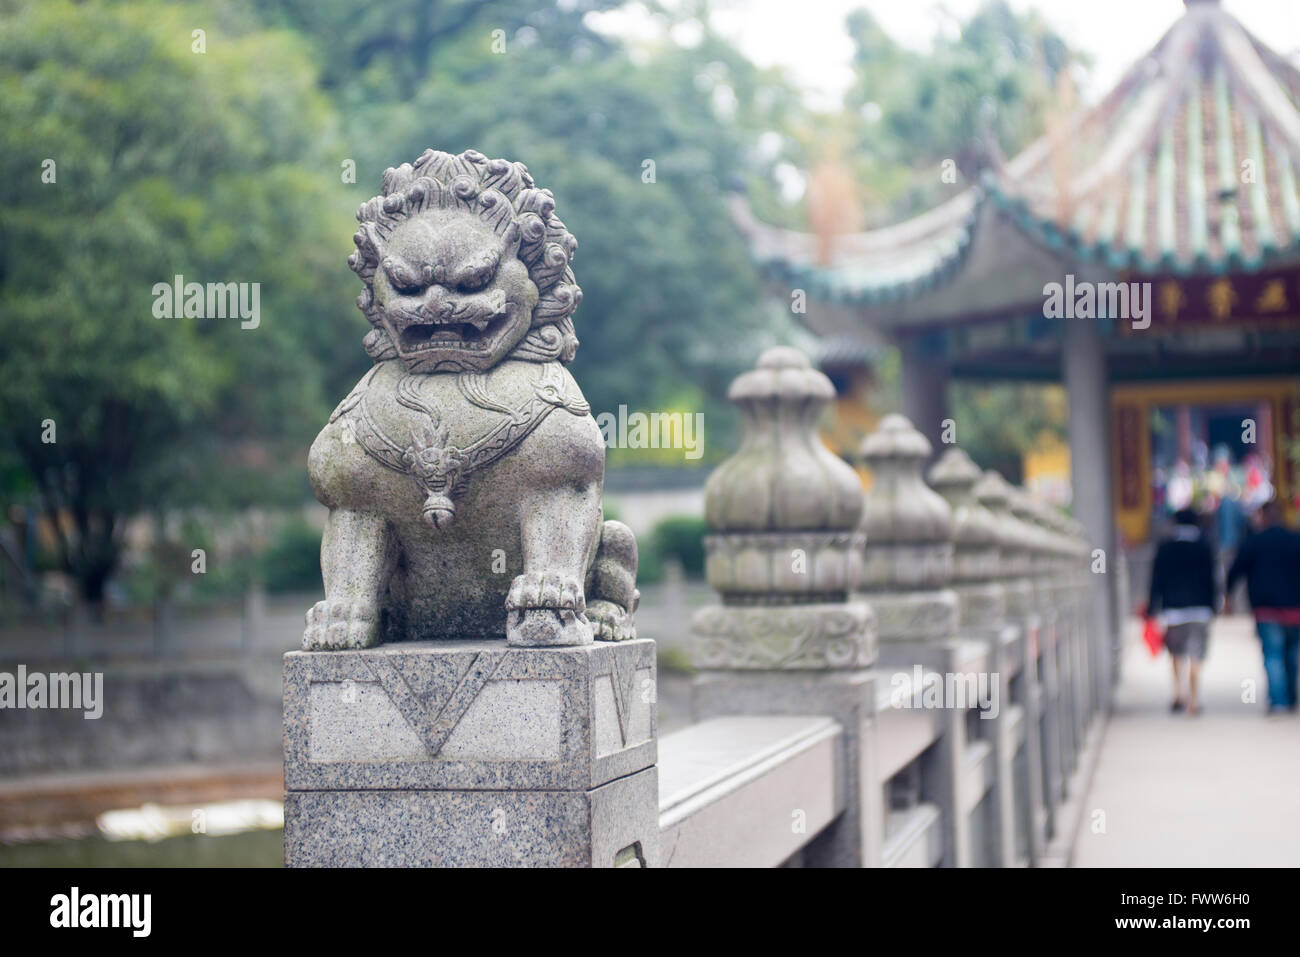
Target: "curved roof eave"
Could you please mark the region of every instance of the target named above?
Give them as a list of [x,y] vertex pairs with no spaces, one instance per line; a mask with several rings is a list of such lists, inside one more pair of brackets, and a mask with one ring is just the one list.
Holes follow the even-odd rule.
[[756,219],[741,195],[732,200],[732,219],[749,241],[751,256],[766,280],[804,289],[808,295],[838,304],[869,304],[899,301],[942,284],[958,270],[971,244],[980,212],[986,201],[986,193],[978,187],[968,187],[956,196],[932,210],[904,222],[872,230],[832,237],[829,241],[830,261],[819,263],[819,237],[767,225]]
[[[880,319],[883,325],[904,325],[918,320],[926,302],[950,298],[940,293],[962,272],[972,254],[977,224],[990,208],[1045,252],[1090,268],[1185,276],[1257,271],[1300,260],[1300,71],[1260,42],[1215,3],[1191,4],[1146,57],[1134,64],[1100,103],[1077,112],[983,179],[929,212],[895,225],[823,241],[815,236],[758,223],[741,197],[733,203],[733,217],[750,242],[751,253],[766,277],[829,303],[898,312]],[[1027,269],[1015,256],[1049,262],[1012,238],[1018,253],[995,248],[1009,236],[1002,232],[989,239],[983,269],[1001,258]],[[991,277],[982,274],[969,282],[987,293]],[[1246,159],[1254,163],[1253,179],[1237,171]]]

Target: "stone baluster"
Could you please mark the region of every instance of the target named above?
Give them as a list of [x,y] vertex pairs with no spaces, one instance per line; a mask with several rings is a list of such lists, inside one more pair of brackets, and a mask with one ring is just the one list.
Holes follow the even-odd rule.
[[1010,510],[1012,488],[999,473],[989,470],[984,473],[972,491],[976,499],[993,514],[998,531],[998,573],[1006,598],[1006,621],[1017,630],[1021,660],[1018,698],[1024,709],[1025,742],[1024,746],[1028,801],[1017,806],[1020,823],[1026,834],[1029,862],[1032,866],[1040,860],[1048,825],[1043,778],[1042,714],[1045,704],[1040,664],[1038,622],[1034,598],[1034,586],[1028,575],[1033,565],[1027,547],[1028,531]]
[[1072,517],[1063,516],[1062,521],[1069,545],[1066,577],[1070,587],[1081,639],[1081,655],[1084,659],[1087,682],[1087,697],[1090,716],[1096,716],[1103,708],[1102,680],[1095,656],[1095,650],[1098,637],[1091,626],[1093,620],[1090,613],[1090,596],[1092,584],[1092,551],[1081,523]]
[[1055,533],[1058,545],[1057,601],[1070,641],[1071,690],[1073,694],[1076,762],[1084,746],[1089,728],[1100,704],[1097,669],[1093,651],[1093,636],[1090,632],[1089,599],[1091,584],[1090,558],[1091,551],[1082,533],[1082,525],[1058,510],[1049,508],[1044,511]]
[[1058,512],[1049,505],[1022,492],[1021,500],[1024,519],[1036,527],[1041,546],[1043,573],[1038,580],[1040,611],[1045,627],[1051,627],[1056,668],[1058,695],[1057,723],[1060,742],[1061,784],[1063,797],[1068,789],[1068,780],[1076,765],[1081,744],[1083,727],[1080,715],[1076,624],[1062,565],[1064,543],[1053,525]]
[[861,528],[867,537],[861,590],[876,612],[881,643],[945,641],[955,636],[958,618],[958,596],[948,587],[953,573],[952,509],[942,497],[926,485],[921,472],[932,451],[929,441],[902,415],[890,414],[882,420],[878,429],[864,440],[860,456],[872,471],[872,483],[865,497]]
[[1065,579],[1069,588],[1081,642],[1080,652],[1085,671],[1088,714],[1092,717],[1102,710],[1108,697],[1108,689],[1103,688],[1102,669],[1097,658],[1100,639],[1093,628],[1090,600],[1093,574],[1092,552],[1082,523],[1072,517],[1061,515],[1061,523],[1067,542],[1065,565]]
[[842,815],[803,850],[803,863],[812,866],[860,866],[878,861],[883,824],[880,795],[866,767],[874,710],[875,619],[868,604],[850,598],[860,572],[862,536],[857,527],[862,509],[862,487],[855,471],[825,447],[816,432],[817,417],[835,393],[831,381],[794,348],[773,348],[762,354],[755,369],[735,379],[728,394],[744,413],[745,433],[741,448],[713,472],[706,487],[706,516],[711,532],[706,540],[708,581],[719,593],[720,603],[700,610],[693,616],[694,708],[697,719],[736,714],[826,714],[843,726]]
[[1050,585],[1039,561],[1042,554],[1042,534],[1032,521],[1034,510],[1026,492],[1021,488],[1008,485],[1008,507],[1020,545],[1022,560],[1021,568],[1029,587],[1027,593],[1027,618],[1037,651],[1041,692],[1040,709],[1042,720],[1042,757],[1044,773],[1044,795],[1047,814],[1046,832],[1049,837],[1055,836],[1057,829],[1056,813],[1063,798],[1062,732],[1061,727],[1062,694],[1058,658],[1057,627],[1057,610],[1053,605]]
[[[903,415],[888,415],[862,445],[861,456],[872,472],[872,482],[864,501],[862,529],[866,536],[861,595],[876,612],[881,642],[880,669],[893,686],[920,671],[922,675],[942,677],[965,672],[957,639],[959,596],[950,588],[954,559],[952,507],[923,480],[923,469],[931,454],[931,444]],[[921,771],[923,797],[942,808],[944,843],[942,859],[943,866],[966,866],[972,862],[969,815],[962,791],[967,712],[944,701],[942,735],[924,759]]]
[[1070,519],[1058,509],[1047,507],[1044,512],[1055,537],[1057,554],[1056,568],[1058,602],[1068,623],[1071,640],[1071,664],[1075,704],[1076,738],[1081,749],[1093,710],[1091,672],[1083,595],[1079,589],[1081,565],[1078,544],[1070,530]]
[[1062,544],[1061,575],[1074,619],[1074,628],[1079,641],[1078,653],[1085,723],[1090,724],[1097,711],[1097,684],[1096,666],[1092,657],[1092,636],[1088,628],[1088,590],[1089,582],[1088,559],[1091,552],[1082,534],[1083,530],[1071,517],[1058,512],[1056,520],[1060,523]]
[[[959,602],[959,628],[962,638],[981,640],[986,644],[988,681],[996,684],[999,708],[989,710],[992,720],[978,724],[982,736],[992,743],[996,773],[991,793],[993,809],[989,842],[993,865],[1008,866],[1016,863],[1016,804],[1015,759],[1018,743],[1011,681],[1008,676],[1022,671],[1023,649],[1019,630],[1008,626],[1006,618],[1006,591],[1001,578],[998,517],[975,495],[982,473],[962,449],[948,448],[929,471],[929,482],[952,507],[954,551],[952,585]],[[1013,686],[1024,687],[1023,680]]]
[[958,597],[960,624],[965,634],[997,633],[1004,627],[1006,612],[1006,591],[1000,579],[997,518],[975,495],[975,486],[983,474],[962,449],[950,447],[929,471],[929,483],[949,504],[953,515],[952,538],[954,548],[952,586]]

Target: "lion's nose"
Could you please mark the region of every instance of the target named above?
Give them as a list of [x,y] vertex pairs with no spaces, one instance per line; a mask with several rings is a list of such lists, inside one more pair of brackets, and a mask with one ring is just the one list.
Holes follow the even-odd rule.
[[428,288],[424,295],[424,300],[420,308],[420,313],[431,319],[446,319],[453,311],[453,305],[448,298],[448,291],[444,286],[434,285]]

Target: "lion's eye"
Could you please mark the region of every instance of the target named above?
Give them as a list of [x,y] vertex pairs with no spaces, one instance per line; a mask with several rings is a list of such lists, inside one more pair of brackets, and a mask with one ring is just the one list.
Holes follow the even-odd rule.
[[458,264],[453,272],[453,279],[457,289],[464,292],[476,292],[487,286],[495,277],[500,261],[499,252],[493,251],[466,260]]
[[405,293],[411,293],[419,291],[424,285],[421,276],[404,262],[393,257],[386,257],[383,261],[383,267],[392,285],[399,291]]

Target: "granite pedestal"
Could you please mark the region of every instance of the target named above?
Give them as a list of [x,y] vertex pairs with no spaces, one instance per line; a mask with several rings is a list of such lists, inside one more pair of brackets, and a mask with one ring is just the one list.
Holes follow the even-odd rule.
[[655,866],[659,857],[654,642],[643,640],[550,648],[509,648],[504,641],[399,642],[367,650],[287,653],[284,666],[286,866]]

